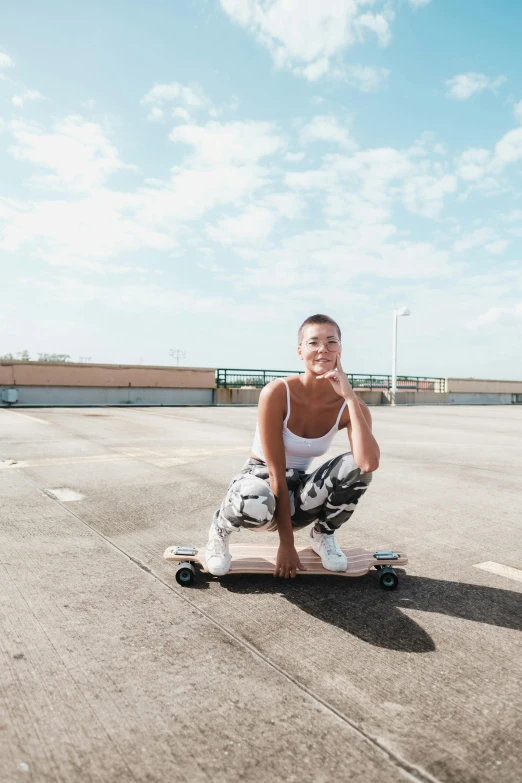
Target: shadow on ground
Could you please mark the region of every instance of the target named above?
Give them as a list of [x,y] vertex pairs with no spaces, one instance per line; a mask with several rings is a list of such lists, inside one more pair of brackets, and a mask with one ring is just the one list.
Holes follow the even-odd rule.
[[402,575],[399,588],[393,591],[385,591],[379,588],[373,573],[353,580],[324,577],[297,577],[296,581],[276,581],[273,576],[231,575],[220,580],[222,588],[238,594],[259,593],[276,593],[309,614],[333,625],[373,645],[397,651],[425,653],[436,649],[433,639],[418,623],[401,610],[419,610],[515,630],[522,630],[522,595],[516,592],[484,586]]

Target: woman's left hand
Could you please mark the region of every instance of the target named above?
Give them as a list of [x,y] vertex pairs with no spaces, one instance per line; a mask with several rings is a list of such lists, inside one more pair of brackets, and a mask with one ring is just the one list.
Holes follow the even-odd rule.
[[316,376],[319,379],[328,379],[338,395],[346,399],[350,397],[355,399],[355,394],[346,374],[342,369],[340,353],[337,360],[337,368]]

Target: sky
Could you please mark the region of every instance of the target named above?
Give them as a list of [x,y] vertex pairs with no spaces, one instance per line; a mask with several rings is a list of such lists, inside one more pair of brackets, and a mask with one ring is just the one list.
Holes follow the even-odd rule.
[[29,0],[3,7],[0,41],[0,354],[23,352],[69,354],[74,361],[169,365],[171,349],[184,350],[180,365],[298,371],[297,330],[304,319],[317,312],[332,316],[342,328],[343,368],[352,373],[391,373],[393,309],[406,306],[412,313],[398,321],[398,372],[411,375],[522,379],[522,59],[519,52],[522,6],[518,0],[191,0],[92,0],[88,3]]

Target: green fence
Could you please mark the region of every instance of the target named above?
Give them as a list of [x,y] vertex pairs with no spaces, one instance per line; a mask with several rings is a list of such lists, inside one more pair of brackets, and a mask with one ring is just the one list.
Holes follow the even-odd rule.
[[[250,387],[261,388],[274,379],[303,373],[303,371],[257,370],[223,368],[216,370],[216,382],[217,388],[233,388]],[[397,376],[397,391],[428,391],[445,392],[445,379],[420,376]],[[374,375],[346,373],[353,388],[361,390],[387,390],[391,388],[392,380],[392,375]]]

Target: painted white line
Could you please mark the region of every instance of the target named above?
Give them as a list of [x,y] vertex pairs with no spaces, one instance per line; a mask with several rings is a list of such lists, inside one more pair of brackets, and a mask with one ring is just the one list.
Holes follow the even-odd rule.
[[50,425],[50,421],[43,420],[31,415],[27,414],[20,413],[19,411],[8,411],[4,408],[0,408],[0,410],[4,410],[9,415],[20,416],[36,422],[45,424]]
[[43,467],[59,465],[67,465],[113,461],[121,461],[126,459],[121,455],[102,455],[100,456],[66,457],[60,458],[47,458],[18,461],[9,460],[9,461],[0,462],[0,469],[12,469],[32,467]]
[[474,567],[511,579],[522,582],[522,570],[512,567],[490,561],[477,564],[474,564]]
[[11,459],[5,460],[0,460],[0,470],[40,467],[49,467],[63,465],[73,465],[131,460],[137,460],[160,467],[172,467],[208,459],[238,452],[248,453],[249,446],[231,446],[212,449],[197,448],[193,449],[168,447],[160,451],[153,449],[140,448],[132,449],[113,449],[118,453],[101,455],[88,455],[76,457],[44,458],[15,461]]
[[145,410],[140,408],[139,411],[140,412],[148,413],[148,415],[159,416],[171,419],[172,420],[181,420],[194,422],[199,423],[205,423],[204,420],[186,416],[176,414],[162,413],[148,409]]
[[72,502],[82,500],[85,496],[69,488],[63,487],[61,488],[56,488],[44,490],[47,495],[62,502]]

